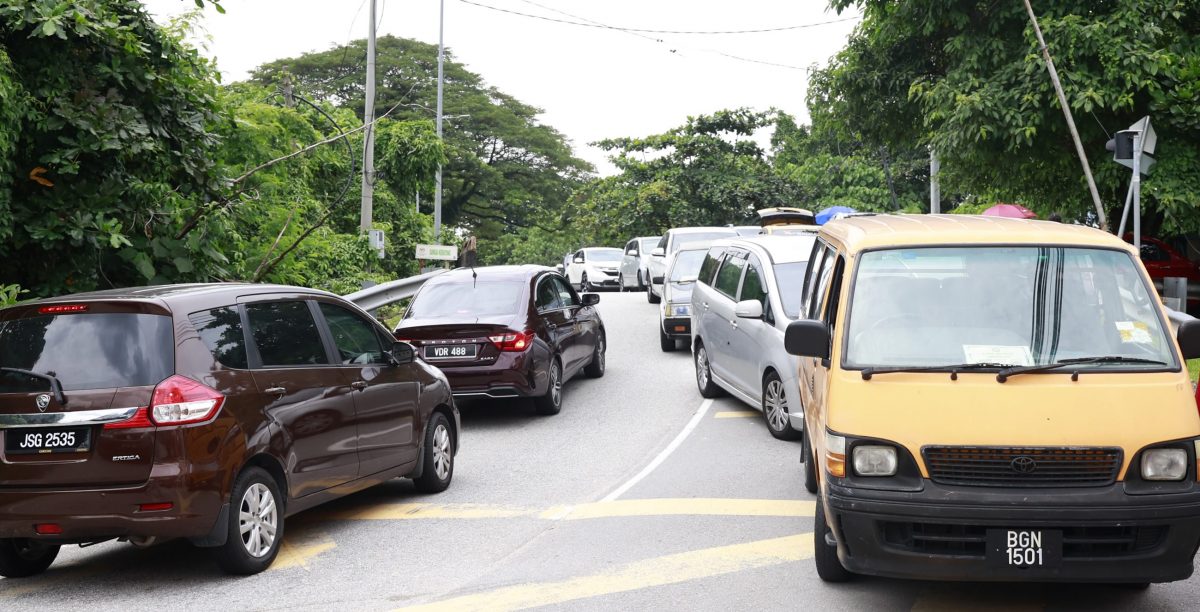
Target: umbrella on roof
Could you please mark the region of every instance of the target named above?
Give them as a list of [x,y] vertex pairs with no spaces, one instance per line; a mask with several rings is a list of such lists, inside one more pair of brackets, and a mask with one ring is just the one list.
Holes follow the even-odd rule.
[[1032,219],[1037,217],[1036,213],[1022,206],[1014,204],[997,204],[983,211],[982,215],[990,216],[1025,219]]
[[834,219],[839,215],[846,214],[851,214],[856,212],[854,209],[843,206],[833,206],[822,210],[816,214],[815,219],[817,225],[823,225]]

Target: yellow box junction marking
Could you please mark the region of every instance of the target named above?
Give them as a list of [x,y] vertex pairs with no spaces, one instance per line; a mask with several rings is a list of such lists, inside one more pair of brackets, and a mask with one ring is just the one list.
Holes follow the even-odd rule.
[[554,506],[547,509],[515,506],[480,504],[445,504],[411,503],[366,506],[324,515],[324,518],[339,520],[439,520],[529,518],[548,520],[571,520],[619,517],[697,515],[730,516],[812,517],[815,502],[800,500],[695,498],[668,498],[664,499],[637,499]]
[[740,410],[736,411],[723,411],[715,412],[713,416],[717,419],[738,418],[748,418],[761,416],[761,412],[750,410]]
[[812,557],[812,534],[797,535],[673,554],[629,563],[597,574],[554,581],[511,586],[407,608],[411,611],[453,611],[458,612],[516,610],[557,604],[582,599],[667,585],[803,560]]

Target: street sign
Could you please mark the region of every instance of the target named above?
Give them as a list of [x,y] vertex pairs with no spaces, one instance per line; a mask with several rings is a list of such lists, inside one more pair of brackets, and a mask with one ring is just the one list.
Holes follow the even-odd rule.
[[458,250],[456,246],[450,245],[417,245],[415,257],[420,260],[441,260],[454,261],[458,259]]

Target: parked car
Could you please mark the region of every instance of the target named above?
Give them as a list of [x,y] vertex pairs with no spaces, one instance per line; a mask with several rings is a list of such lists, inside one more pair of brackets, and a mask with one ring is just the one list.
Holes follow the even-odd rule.
[[739,236],[746,237],[759,235],[763,233],[763,228],[758,226],[736,226],[733,227]]
[[799,226],[817,226],[815,214],[811,210],[793,207],[775,207],[762,209],[757,211],[763,233],[773,233],[784,228]]
[[33,302],[0,310],[0,431],[3,435],[0,499],[0,574],[9,577],[33,576],[49,567],[63,544],[96,542],[117,538],[143,546],[160,539],[187,538],[200,547],[211,547],[220,566],[230,573],[251,574],[267,569],[278,554],[287,516],[399,476],[411,477],[419,490],[437,493],[451,484],[460,422],[447,380],[437,369],[414,359],[412,346],[394,341],[388,330],[354,305],[328,293],[292,287],[242,284],[199,284],[102,291]]
[[665,279],[654,279],[663,286],[663,299],[659,314],[659,334],[661,351],[668,352],[675,351],[681,339],[690,343],[692,324],[692,310],[691,297],[694,284],[709,247],[709,243],[690,243],[671,256],[666,271]]
[[578,295],[562,275],[542,266],[525,265],[456,269],[429,280],[417,293],[395,331],[396,336],[412,344],[426,361],[437,365],[446,376],[455,397],[531,398],[538,414],[551,415],[561,411],[563,384],[581,372],[596,379],[605,373],[606,332],[595,306],[600,301],[597,294]]
[[[652,252],[648,270],[651,279],[664,276],[666,269],[667,258],[684,245],[690,243],[710,241],[721,238],[738,236],[737,231],[731,227],[686,227],[669,229],[661,238]],[[655,305],[661,301],[661,286],[652,283],[647,287],[647,300]]]
[[[1200,315],[1200,265],[1188,259],[1162,240],[1144,235],[1141,239],[1141,259],[1161,296],[1164,288],[1164,279],[1170,277],[1179,277],[1186,278],[1188,282],[1188,297],[1183,309],[1194,315]],[[1126,242],[1132,242],[1132,234],[1125,234]]]
[[625,253],[622,258],[619,270],[618,286],[620,290],[633,289],[640,291],[645,290],[650,283],[648,272],[648,266],[651,252],[661,237],[654,236],[652,237],[641,237],[632,239],[625,245]]
[[571,262],[565,271],[570,283],[583,292],[591,292],[601,288],[619,288],[618,272],[624,253],[621,249],[603,247],[592,247],[578,250],[573,254]]
[[842,581],[856,573],[919,579],[1127,583],[1139,586],[1189,578],[1200,539],[1200,490],[1197,471],[1200,425],[1184,359],[1200,356],[1200,321],[1183,321],[1174,335],[1134,248],[1097,229],[1043,221],[962,216],[892,215],[834,220],[823,228],[811,256],[802,319],[788,326],[784,345],[800,358],[800,387],[806,409],[805,482],[817,495],[814,526],[814,562],[823,581]]
[[799,396],[797,373],[799,368],[798,360],[784,349],[784,332],[790,323],[800,318],[801,291],[815,236],[761,236],[719,241],[708,250],[691,295],[692,342],[697,384],[703,397],[714,397],[723,391],[762,411],[768,429],[775,438],[790,440],[800,437],[804,429],[804,405]]

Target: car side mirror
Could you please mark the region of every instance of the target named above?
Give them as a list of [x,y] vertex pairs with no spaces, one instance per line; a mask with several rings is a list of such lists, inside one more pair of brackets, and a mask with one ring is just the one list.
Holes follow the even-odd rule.
[[585,293],[580,296],[581,298],[581,304],[584,306],[594,306],[600,302],[600,295],[593,293]]
[[665,251],[662,247],[657,247],[652,251],[651,255],[655,257],[665,257]]
[[563,264],[556,264],[555,268],[557,272],[561,273],[564,272],[564,268]]
[[764,314],[763,310],[762,303],[757,300],[745,300],[738,302],[735,306],[735,314],[738,318],[751,319],[762,319]]
[[585,262],[584,258],[580,257],[576,257],[573,259],[573,263],[585,263]]
[[390,353],[392,361],[396,365],[405,365],[413,362],[415,358],[415,350],[413,346],[406,342],[395,342],[392,346]]
[[639,252],[635,249],[628,249],[630,250],[626,251],[626,255],[631,256],[637,256]]
[[1200,320],[1193,319],[1181,322],[1178,326],[1177,335],[1177,339],[1184,359],[1193,359],[1200,358]]
[[785,332],[784,339],[785,349],[789,354],[826,360],[830,359],[830,348],[831,342],[830,331],[824,322],[816,320],[799,320],[789,324]]
[[653,276],[651,279],[652,284],[663,284],[664,282],[664,276]]

